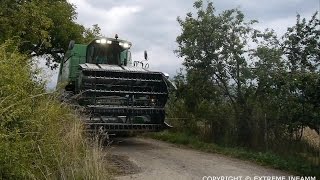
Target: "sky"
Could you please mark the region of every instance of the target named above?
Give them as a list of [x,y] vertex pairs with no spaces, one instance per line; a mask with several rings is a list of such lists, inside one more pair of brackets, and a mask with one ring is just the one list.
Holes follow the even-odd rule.
[[[173,76],[177,73],[182,66],[183,59],[179,58],[173,51],[177,48],[176,37],[182,32],[177,20],[178,15],[183,19],[188,12],[194,12],[193,4],[195,0],[100,0],[67,0],[71,3],[75,5],[78,16],[76,21],[88,28],[97,23],[101,29],[102,34],[108,37],[113,37],[117,33],[120,39],[124,39],[130,41],[133,45],[131,49],[133,60],[143,60],[143,52],[147,49],[149,59],[150,69],[168,73]],[[319,11],[320,7],[320,0],[214,0],[213,2],[217,13],[221,12],[228,9],[237,8],[243,12],[248,20],[256,19],[260,22],[253,27],[260,30],[268,28],[274,29],[279,36],[283,35],[286,31],[287,27],[293,26],[295,23],[297,12],[303,17],[310,18],[314,12]],[[50,76],[48,86],[51,89],[55,87],[57,79],[57,71],[49,71]]]

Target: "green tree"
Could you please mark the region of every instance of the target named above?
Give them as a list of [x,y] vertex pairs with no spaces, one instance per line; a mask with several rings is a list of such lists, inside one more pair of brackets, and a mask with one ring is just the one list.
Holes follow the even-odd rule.
[[87,37],[91,37],[100,33],[98,25],[96,25],[91,29],[87,29],[75,22],[77,15],[75,11],[75,7],[66,0],[33,0],[15,1],[5,0],[0,2],[0,42],[4,42],[8,39],[15,39],[18,44],[19,42],[19,51],[34,56],[43,56],[47,57],[48,65],[56,66],[55,62],[59,62],[68,46],[70,40],[74,40],[78,42],[83,42],[87,41]]
[[[187,13],[185,19],[177,18],[183,32],[177,37],[178,48],[175,52],[184,59],[183,64],[186,70],[186,75],[177,80],[183,85],[178,87],[178,92],[184,100],[187,111],[193,114],[196,120],[211,124],[211,128],[215,128],[215,132],[219,130],[223,121],[221,117],[217,117],[218,112],[211,109],[223,109],[233,115],[234,121],[229,128],[233,128],[236,133],[238,143],[254,146],[265,140],[265,132],[272,131],[275,136],[282,136],[289,131],[290,138],[306,126],[317,129],[319,120],[318,114],[319,100],[315,89],[319,78],[319,30],[319,21],[316,17],[317,13],[313,15],[310,21],[301,20],[298,15],[296,26],[288,28],[288,32],[284,35],[281,42],[274,32],[268,29],[263,32],[253,29],[252,25],[257,21],[245,21],[244,15],[241,11],[234,9],[223,11],[219,14],[216,13],[212,1],[205,4],[200,0],[193,3],[197,14]],[[280,131],[279,127],[288,131]],[[254,48],[249,48],[252,43]]]
[[101,33],[101,28],[97,25],[99,24],[95,24],[91,27],[93,28],[86,28],[83,35],[84,35],[84,37],[82,41],[84,43],[89,43],[93,39],[100,36],[104,36]]
[[[251,110],[246,100],[247,92],[247,82],[252,76],[249,66],[245,58],[247,51],[248,53],[247,45],[254,31],[250,26],[257,21],[244,22],[244,13],[236,9],[228,10],[224,11],[216,16],[212,1],[208,3],[205,8],[202,1],[195,1],[194,6],[197,10],[197,16],[193,17],[192,13],[188,13],[184,21],[179,16],[178,21],[182,29],[182,34],[177,37],[178,49],[175,53],[184,58],[184,64],[188,73],[195,72],[201,74],[199,77],[209,81],[203,89],[204,92],[213,86],[219,87],[219,92],[223,92],[235,113],[238,125],[238,132],[239,142],[247,142],[251,136],[250,123]],[[201,95],[201,90],[197,88],[197,93]],[[205,93],[203,99],[208,97]],[[190,86],[197,86],[195,83]],[[195,82],[199,82],[197,79]]]
[[292,27],[289,27],[283,38],[284,41],[282,45],[284,51],[287,57],[287,64],[291,72],[300,71],[304,72],[307,71],[315,72],[313,71],[319,72],[320,54],[320,30],[319,32],[320,25],[320,21],[317,17],[318,13],[317,11],[311,18],[308,22],[304,17],[301,21],[301,18],[299,14],[297,16],[296,25]]
[[287,107],[293,107],[287,110],[287,112],[290,116],[289,121],[290,126],[289,127],[291,132],[300,131],[306,126],[308,126],[319,133],[320,124],[319,109],[319,96],[316,89],[319,83],[320,73],[319,75],[320,43],[320,20],[317,18],[318,12],[315,12],[310,20],[302,19],[298,13],[296,23],[293,27],[289,27],[283,38],[282,48],[286,56],[287,57],[283,60],[286,65],[288,71],[287,80],[288,88],[285,93],[286,97],[290,97],[291,100]]

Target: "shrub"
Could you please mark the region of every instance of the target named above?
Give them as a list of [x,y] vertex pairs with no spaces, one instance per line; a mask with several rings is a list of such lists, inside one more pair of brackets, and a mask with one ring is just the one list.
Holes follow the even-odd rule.
[[105,169],[102,151],[98,146],[92,146],[87,143],[82,132],[83,127],[76,112],[65,104],[60,103],[57,99],[55,94],[45,93],[45,83],[37,77],[39,70],[32,70],[32,63],[29,57],[20,54],[15,51],[15,48],[9,41],[3,45],[0,45],[0,70],[1,74],[0,79],[0,179],[108,179],[109,177]]

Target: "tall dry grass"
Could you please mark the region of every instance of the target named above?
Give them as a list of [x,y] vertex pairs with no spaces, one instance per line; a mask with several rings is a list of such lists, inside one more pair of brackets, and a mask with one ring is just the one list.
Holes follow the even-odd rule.
[[79,115],[69,106],[58,101],[57,95],[45,91],[45,82],[38,78],[39,70],[31,68],[32,64],[29,57],[16,53],[15,46],[8,42],[0,46],[0,179],[110,179],[109,171],[106,167],[105,155],[100,145],[96,142],[88,142],[83,132],[83,127]]
[[310,145],[316,148],[320,149],[320,136],[316,131],[311,129],[307,127],[308,128],[304,128],[302,138],[307,141]]

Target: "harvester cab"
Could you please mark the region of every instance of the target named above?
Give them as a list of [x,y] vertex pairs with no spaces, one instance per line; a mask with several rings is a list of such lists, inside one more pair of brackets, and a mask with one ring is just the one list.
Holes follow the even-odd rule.
[[131,63],[131,54],[129,50],[131,46],[131,43],[127,41],[115,39],[113,38],[100,38],[94,40],[88,45],[87,49],[87,53],[86,62],[89,63],[98,64],[119,65],[126,66]]

